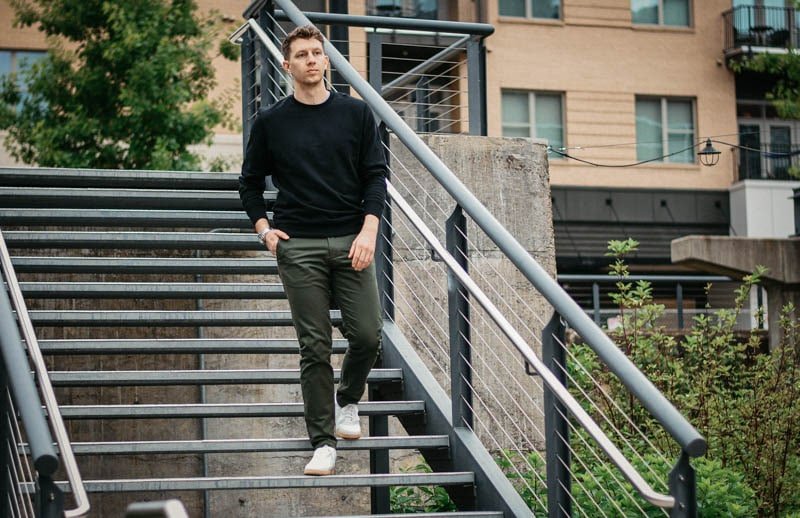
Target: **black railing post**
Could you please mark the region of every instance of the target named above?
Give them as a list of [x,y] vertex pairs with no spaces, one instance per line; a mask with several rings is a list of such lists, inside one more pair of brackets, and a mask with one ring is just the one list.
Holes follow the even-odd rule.
[[246,152],[251,127],[257,111],[256,98],[256,81],[255,76],[256,72],[254,47],[255,43],[249,30],[242,35],[241,52],[241,70],[242,78],[241,82],[242,92],[242,112],[243,134],[243,153]]
[[800,187],[793,189],[794,211],[795,232],[794,237],[800,237]]
[[[376,271],[383,318],[394,321],[394,302],[392,252],[391,206],[387,203],[384,208],[383,216],[379,226],[379,235],[376,250]],[[388,487],[371,487],[371,514],[390,514],[390,493]],[[390,462],[388,450],[370,450],[370,474],[385,474],[390,472]],[[389,429],[388,416],[384,415],[369,416],[370,437],[389,436]],[[385,125],[381,123],[379,130],[383,143],[387,146],[384,151],[388,165],[390,161],[388,149],[389,141],[389,135]],[[369,401],[383,400],[379,386],[372,384],[369,390]],[[383,358],[379,357],[376,367],[380,366]],[[370,68],[370,79],[374,70]]]
[[[448,303],[449,321],[452,421],[454,427],[473,427],[473,418],[470,326],[468,293],[452,271],[448,271]],[[464,270],[468,271],[468,251],[466,219],[460,206],[457,205],[446,223],[446,249]]]
[[[349,59],[349,27],[341,24],[335,24],[330,26],[329,33],[329,38],[334,47],[345,57]],[[350,94],[350,85],[337,69],[333,68],[331,75],[331,82],[339,92]],[[348,0],[329,0],[329,12],[339,14],[348,14]]]
[[[566,409],[550,390],[544,388],[544,403],[547,489],[549,518],[571,517],[571,485],[569,439],[569,432]],[[544,364],[565,387],[567,383],[566,368],[566,356],[564,348],[566,328],[559,314],[555,313],[542,332],[542,359]]]
[[416,84],[415,94],[416,112],[417,119],[416,124],[416,130],[420,133],[426,133],[431,131],[431,113],[430,109],[431,103],[430,78],[424,75]]
[[56,485],[50,477],[39,475],[37,481],[36,487],[37,495],[37,507],[36,518],[63,518],[64,514],[64,497],[63,493]]
[[[2,461],[2,466],[11,466],[10,451],[12,447],[11,431],[8,424],[12,418],[16,420],[16,417],[10,415],[10,410],[8,402],[10,397],[9,388],[9,382],[4,366],[0,364],[0,451],[0,461]],[[3,469],[0,475],[0,510],[2,510],[1,516],[13,516],[11,506],[12,494],[11,481],[8,469]]]
[[684,328],[684,309],[683,288],[681,283],[676,283],[676,298],[677,320],[677,326],[680,331]]
[[469,126],[469,135],[487,135],[486,107],[486,94],[485,90],[486,82],[485,72],[486,50],[482,39],[474,38],[467,42],[466,46],[467,54],[468,98]]
[[592,285],[593,314],[593,318],[595,323],[600,326],[602,321],[601,318],[600,292],[600,291],[598,282],[594,282]]
[[[282,69],[275,62],[271,55],[263,44],[259,48],[260,79],[261,91],[259,108],[268,106],[274,103],[276,99],[280,99],[283,95],[280,84],[283,80],[283,76]],[[258,22],[267,35],[272,35],[277,38],[278,25],[275,20],[274,15],[274,6],[273,2],[266,2],[260,10]],[[281,41],[273,41],[280,50],[281,47]],[[266,91],[272,92],[270,96]]]
[[675,499],[675,504],[671,511],[670,516],[673,518],[695,518],[697,514],[696,489],[696,481],[695,472],[690,463],[690,458],[687,453],[683,452],[675,465],[669,475],[669,485],[670,493]]

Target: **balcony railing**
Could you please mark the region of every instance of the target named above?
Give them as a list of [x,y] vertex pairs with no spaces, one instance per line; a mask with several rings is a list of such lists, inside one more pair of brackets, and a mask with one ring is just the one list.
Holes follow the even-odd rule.
[[783,50],[797,47],[800,40],[800,32],[798,10],[791,8],[755,6],[739,6],[723,13],[725,29],[725,55],[731,56],[747,52],[773,52],[777,49]]
[[797,179],[790,174],[790,170],[800,168],[800,146],[780,145],[765,145],[758,148],[745,148],[736,150],[735,154],[739,180],[754,179],[783,180],[794,180]]
[[438,0],[367,0],[366,7],[366,14],[373,16],[383,16],[438,20]]

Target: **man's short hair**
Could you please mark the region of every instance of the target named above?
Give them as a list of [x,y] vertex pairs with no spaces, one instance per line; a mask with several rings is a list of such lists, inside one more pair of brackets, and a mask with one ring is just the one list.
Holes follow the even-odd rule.
[[324,38],[321,32],[317,28],[311,25],[297,27],[287,34],[282,44],[282,48],[281,48],[284,59],[288,60],[290,55],[291,43],[297,39],[315,39],[324,44]]

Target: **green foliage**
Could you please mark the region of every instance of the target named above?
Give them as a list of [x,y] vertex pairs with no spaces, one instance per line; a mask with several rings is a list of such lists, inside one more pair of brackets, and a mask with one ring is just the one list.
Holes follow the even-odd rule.
[[[416,513],[439,512],[450,512],[458,510],[443,487],[437,486],[396,486],[390,488],[390,508],[392,513]],[[423,461],[414,467],[404,472],[431,473],[431,467]]]
[[[571,494],[574,515],[637,516],[664,517],[663,511],[642,501],[628,482],[624,481],[618,469],[609,462],[595,460],[588,463],[573,462],[571,469],[573,473]],[[754,492],[746,483],[740,473],[724,467],[716,460],[701,458],[693,462],[697,478],[698,515],[702,518],[715,518],[719,517],[744,518],[755,516],[757,509]],[[524,457],[518,452],[506,450],[495,459],[530,508],[535,511],[547,510],[546,467],[540,452],[531,452]],[[659,488],[661,480],[666,480],[672,466],[659,455],[649,454],[640,457],[627,450],[626,455],[651,486]],[[594,457],[587,448],[590,440],[583,432],[571,440],[574,456],[586,460]]]
[[[48,35],[48,55],[25,71],[22,78],[27,86],[27,93],[23,98],[12,77],[6,78],[0,89],[0,128],[9,130],[5,145],[16,159],[41,166],[185,170],[198,168],[199,158],[186,148],[191,145],[210,141],[213,126],[233,120],[228,108],[231,103],[206,98],[215,85],[212,50],[224,27],[216,12],[203,19],[198,18],[194,0],[10,0],[16,12],[16,25],[37,26]],[[217,50],[225,57],[234,59],[237,53],[223,42]]]
[[[737,333],[735,327],[738,316],[749,299],[750,290],[759,283],[766,271],[759,267],[753,274],[746,276],[735,294],[734,308],[695,317],[693,326],[682,338],[669,335],[659,323],[665,307],[654,303],[650,283],[630,283],[624,256],[637,248],[636,241],[609,243],[609,255],[616,257],[610,273],[618,278],[614,300],[619,305],[620,324],[608,334],[643,372],[705,436],[709,445],[708,459],[693,461],[698,470],[698,492],[717,496],[701,498],[705,516],[749,516],[757,513],[746,504],[751,494],[760,515],[780,516],[800,511],[800,350],[800,335],[794,307],[788,304],[781,312],[782,343],[769,355],[762,352],[763,337],[756,331]],[[599,408],[585,407],[600,421],[601,411],[634,445],[642,441],[635,428],[641,429],[661,452],[674,459],[679,453],[675,443],[638,403],[614,376],[601,366],[594,353],[584,344],[576,344],[570,349],[574,360],[567,366],[575,381],[574,394],[579,395],[578,387],[582,387]],[[593,384],[590,374],[599,384]]]

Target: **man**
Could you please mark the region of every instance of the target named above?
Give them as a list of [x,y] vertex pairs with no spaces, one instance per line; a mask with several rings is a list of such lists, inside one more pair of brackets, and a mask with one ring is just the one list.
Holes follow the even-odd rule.
[[[303,472],[307,475],[327,475],[335,473],[336,437],[358,439],[361,435],[357,404],[364,392],[367,376],[375,361],[381,337],[380,307],[373,260],[380,217],[386,196],[386,164],[373,116],[366,103],[326,89],[323,80],[328,64],[321,33],[311,25],[294,29],[283,41],[283,67],[291,76],[295,92],[260,113],[253,124],[240,177],[240,198],[260,240],[277,258],[279,274],[284,285],[300,347],[300,374],[306,426],[315,453]],[[342,332],[350,343],[342,364],[340,386],[334,395],[333,371],[330,361],[332,332],[329,311],[332,302],[342,310]],[[267,220],[263,193],[267,175],[271,176],[278,191],[272,227]]]

